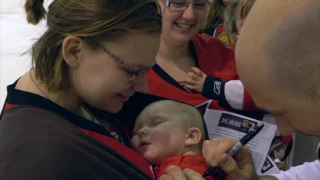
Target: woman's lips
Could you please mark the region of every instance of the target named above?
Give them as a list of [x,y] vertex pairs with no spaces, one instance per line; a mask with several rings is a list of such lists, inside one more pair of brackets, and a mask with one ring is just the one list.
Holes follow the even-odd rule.
[[120,94],[116,94],[125,102],[129,100],[131,96],[124,96]]

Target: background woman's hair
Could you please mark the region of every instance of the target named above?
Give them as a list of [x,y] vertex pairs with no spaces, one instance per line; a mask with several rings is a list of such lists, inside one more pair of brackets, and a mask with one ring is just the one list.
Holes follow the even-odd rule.
[[214,0],[211,7],[206,21],[205,26],[204,28],[208,29],[212,28],[216,28],[219,24],[223,24],[224,20],[222,19],[224,18],[223,14],[226,7],[222,0]]
[[46,87],[50,92],[65,91],[69,88],[69,78],[67,65],[63,59],[62,54],[62,43],[65,37],[69,35],[73,35],[81,37],[91,45],[93,40],[95,40],[107,37],[112,37],[125,34],[129,32],[153,32],[160,33],[162,26],[160,11],[156,0],[54,0],[50,5],[47,13],[43,5],[43,0],[27,0],[25,4],[25,10],[27,14],[27,20],[29,23],[36,24],[42,19],[47,17],[47,30],[33,45],[31,49],[32,55],[32,63],[34,67],[36,76]]
[[255,1],[256,0],[239,0],[227,6],[227,7],[224,13],[224,27],[225,25],[226,29],[230,31],[230,33],[238,33],[238,30],[236,26],[236,9],[239,5],[240,10],[239,14],[241,19],[245,19],[249,13]]
[[238,32],[236,25],[236,9],[239,3],[239,1],[236,2],[231,4],[226,7],[224,14],[224,25],[225,29],[226,29],[232,34],[237,34]]

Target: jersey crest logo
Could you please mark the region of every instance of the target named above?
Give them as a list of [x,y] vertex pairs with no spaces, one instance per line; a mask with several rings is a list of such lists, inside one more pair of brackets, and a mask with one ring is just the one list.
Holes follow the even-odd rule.
[[123,138],[116,133],[114,132],[109,133],[122,144],[124,144],[124,142]]
[[214,82],[214,87],[213,91],[218,95],[220,95],[221,86],[221,82],[217,81]]

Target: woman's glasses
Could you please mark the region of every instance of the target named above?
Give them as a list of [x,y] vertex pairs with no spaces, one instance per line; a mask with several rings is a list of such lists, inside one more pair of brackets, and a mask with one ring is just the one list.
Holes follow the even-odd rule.
[[142,70],[136,71],[127,64],[117,56],[98,43],[96,42],[94,42],[95,46],[96,46],[112,57],[129,75],[131,75],[129,82],[132,83],[136,82],[137,80],[145,74],[146,74],[149,69]]
[[166,6],[171,8],[173,10],[179,10],[183,11],[187,9],[188,8],[190,4],[192,4],[194,9],[197,10],[201,10],[205,9],[210,6],[211,6],[211,2],[210,2],[207,0],[194,0],[193,2],[185,0],[166,0]]

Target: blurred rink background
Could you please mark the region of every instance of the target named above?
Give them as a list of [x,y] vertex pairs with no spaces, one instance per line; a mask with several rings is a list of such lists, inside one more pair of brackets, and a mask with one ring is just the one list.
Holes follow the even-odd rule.
[[[23,74],[29,70],[31,66],[31,62],[30,53],[24,54],[26,52],[30,49],[35,39],[41,35],[46,29],[46,25],[45,21],[41,21],[36,27],[27,23],[24,8],[25,0],[0,0],[0,38],[1,36],[0,45],[0,108],[2,109],[7,93],[6,89],[7,85],[11,84]],[[294,148],[288,163],[289,165],[296,165],[301,164],[306,161],[312,161],[316,159],[315,153],[317,144],[320,142],[319,138],[305,136],[298,133],[295,136]],[[45,0],[44,7],[47,9],[52,0]]]
[[[25,0],[0,0],[0,38],[1,36],[0,45],[0,108],[2,109],[5,100],[6,94],[6,86],[12,83],[23,74],[31,68],[31,62],[30,53],[26,53],[31,47],[34,41],[34,39],[38,37],[45,31],[46,27],[45,21],[41,21],[36,27],[32,25],[27,23],[26,19],[26,15],[24,12],[24,6]],[[48,6],[52,1],[45,0],[44,7],[45,5],[46,10]]]

